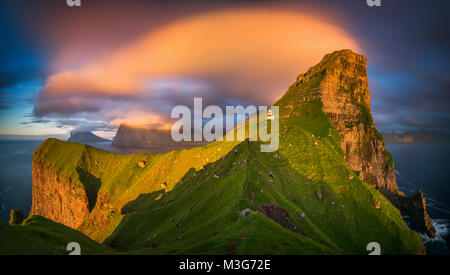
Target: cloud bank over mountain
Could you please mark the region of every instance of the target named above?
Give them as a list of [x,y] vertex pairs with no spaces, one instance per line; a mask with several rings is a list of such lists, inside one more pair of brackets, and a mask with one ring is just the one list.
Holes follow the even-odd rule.
[[116,51],[88,62],[76,69],[62,70],[48,77],[45,86],[40,92],[34,111],[36,116],[69,115],[94,113],[115,125],[125,122],[154,125],[164,127],[167,122],[172,107],[181,104],[191,106],[193,96],[203,96],[206,104],[224,106],[233,103],[263,105],[273,102],[283,94],[286,84],[290,82],[310,64],[318,61],[326,53],[335,49],[348,48],[359,51],[357,43],[341,29],[308,15],[296,13],[255,9],[246,9],[207,13],[180,19],[150,32],[135,40],[128,42]]

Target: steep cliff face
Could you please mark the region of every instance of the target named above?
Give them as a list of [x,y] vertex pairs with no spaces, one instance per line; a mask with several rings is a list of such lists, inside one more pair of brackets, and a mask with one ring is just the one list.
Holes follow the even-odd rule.
[[77,229],[93,209],[97,201],[98,190],[101,185],[100,179],[93,175],[99,171],[92,172],[92,167],[97,166],[98,162],[92,155],[95,154],[88,149],[83,151],[78,148],[94,148],[75,143],[69,143],[64,147],[57,146],[61,141],[54,139],[48,139],[37,148],[34,153],[32,163],[32,204],[30,215],[39,215],[72,228]]
[[411,224],[417,231],[425,233],[431,238],[435,238],[437,235],[436,229],[434,227],[432,221],[429,216],[426,210],[426,202],[422,191],[420,189],[417,193],[412,195],[408,197],[403,196],[389,193],[386,194],[389,199],[401,212],[403,216],[408,216],[410,220]]
[[424,198],[415,196],[407,197],[398,189],[394,172],[394,163],[392,157],[385,147],[382,135],[376,130],[371,113],[370,98],[367,75],[366,58],[349,50],[340,50],[325,56],[320,63],[310,68],[306,73],[299,75],[296,81],[289,89],[283,98],[276,104],[282,107],[280,114],[282,119],[309,116],[314,110],[321,109],[328,117],[338,132],[341,148],[347,165],[359,178],[378,190],[382,191],[401,212],[405,215],[411,216],[411,222],[418,231],[425,232],[431,237],[435,236],[435,230],[427,213]]
[[19,209],[11,209],[10,214],[9,226],[10,225],[19,225],[23,222],[25,218],[22,211]]
[[78,228],[89,213],[89,203],[85,188],[71,184],[70,179],[60,175],[53,169],[43,162],[33,160],[32,167],[32,206],[30,215],[39,215],[72,228]]
[[375,128],[371,114],[370,99],[366,66],[366,58],[349,50],[343,50],[326,55],[320,63],[312,67],[304,74],[300,75],[294,85],[299,86],[300,91],[297,102],[291,104],[300,105],[316,100],[320,101],[322,108],[338,131],[342,148],[344,152],[347,165],[358,174],[360,178],[372,186],[380,190],[387,190],[393,193],[398,193],[393,166],[393,159],[385,147],[382,136]]
[[29,216],[39,215],[78,230],[95,240],[102,241],[111,233],[122,219],[121,208],[127,203],[135,199],[141,194],[152,193],[163,189],[170,190],[190,168],[201,169],[207,162],[216,160],[233,148],[238,143],[228,142],[220,146],[216,144],[210,144],[205,147],[194,148],[187,150],[162,154],[137,154],[121,155],[103,151],[83,144],[63,142],[56,139],[48,139],[36,149],[33,159],[33,178],[32,209]]

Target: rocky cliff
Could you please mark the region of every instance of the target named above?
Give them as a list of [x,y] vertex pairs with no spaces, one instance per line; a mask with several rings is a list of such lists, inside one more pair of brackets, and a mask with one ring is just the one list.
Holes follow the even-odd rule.
[[426,202],[422,191],[420,189],[417,193],[407,197],[401,195],[386,193],[386,195],[389,199],[401,212],[403,216],[409,217],[412,227],[417,231],[425,233],[431,238],[435,238],[437,235],[436,229],[434,227],[432,221],[429,216],[426,210]]
[[216,150],[209,150],[202,147],[190,149],[196,151],[185,151],[162,154],[137,154],[121,155],[103,151],[83,144],[63,142],[56,139],[48,139],[35,150],[33,158],[32,169],[33,190],[32,195],[32,208],[29,216],[39,215],[78,230],[97,241],[101,241],[109,235],[122,218],[120,211],[125,204],[142,194],[154,192],[162,189],[170,190],[190,168],[199,169],[209,161],[213,161],[232,149],[236,143],[230,142],[217,149],[218,145],[211,145]]
[[89,203],[87,193],[85,188],[81,186],[76,186],[71,183],[71,179],[60,174],[54,169],[46,163],[37,160],[33,160],[32,165],[32,205],[30,215],[39,215],[47,218],[75,229],[79,227],[85,218],[89,213]]
[[23,222],[25,218],[21,209],[11,209],[10,214],[9,226],[10,225],[19,225]]
[[[66,143],[65,147],[57,146],[62,142],[56,139],[47,139],[34,152],[32,163],[32,204],[30,215],[39,215],[75,229],[79,228],[80,226],[93,209],[97,202],[97,194],[101,184],[100,178],[93,176],[99,174],[98,160],[94,157],[97,150],[91,147],[75,143]],[[85,148],[85,150],[79,150],[79,148]]]
[[340,146],[343,152],[346,163],[360,179],[382,192],[400,209],[403,214],[412,216],[411,222],[416,229],[431,236],[435,236],[435,230],[426,210],[425,199],[418,195],[407,197],[398,189],[394,172],[394,162],[392,157],[386,149],[382,135],[376,129],[372,118],[366,65],[367,61],[365,57],[348,50],[340,50],[325,56],[320,63],[310,68],[306,73],[299,75],[296,81],[290,88],[284,97],[277,103],[285,109],[281,111],[282,119],[300,116],[308,116],[314,108],[321,108],[338,132],[340,141]]
[[[370,97],[367,75],[366,58],[349,50],[343,50],[326,55],[320,63],[312,67],[305,73],[299,76],[295,84],[304,87],[300,92],[299,99],[295,104],[302,104],[312,100],[319,99],[323,110],[328,116],[339,133],[342,148],[345,154],[345,159],[348,166],[359,174],[359,178],[376,188],[380,190],[387,190],[394,193],[398,193],[394,171],[393,161],[391,156],[385,147],[382,136],[375,128],[371,114]],[[302,85],[314,81],[319,83],[312,93],[308,85]]]

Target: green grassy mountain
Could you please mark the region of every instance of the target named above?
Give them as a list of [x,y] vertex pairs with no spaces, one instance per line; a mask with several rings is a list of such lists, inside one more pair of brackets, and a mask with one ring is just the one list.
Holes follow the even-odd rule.
[[[92,250],[101,253],[160,254],[368,254],[366,247],[369,242],[379,242],[382,254],[419,254],[424,252],[422,241],[417,233],[407,228],[398,209],[393,206],[380,191],[396,193],[398,189],[390,176],[393,164],[373,124],[367,99],[368,93],[364,88],[365,58],[362,66],[360,56],[348,51],[341,51],[326,56],[322,62],[299,77],[282,98],[274,105],[280,105],[280,145],[278,151],[271,153],[260,152],[260,142],[216,142],[200,147],[154,155],[139,154],[119,155],[102,151],[86,145],[63,142],[55,139],[46,140],[35,152],[33,163],[33,203],[31,215],[40,215],[57,222],[33,216],[22,225],[2,225],[1,231],[26,233],[30,220],[34,220],[34,230],[57,228],[71,234],[78,234],[77,239],[84,240],[83,233],[98,242]],[[22,242],[12,240],[0,246],[17,249],[27,253],[27,247]],[[333,94],[336,76],[339,80],[338,84],[359,85]],[[57,223],[61,223],[80,231],[75,231]],[[340,107],[333,111],[333,101]],[[346,116],[342,108],[351,113]],[[360,92],[364,94],[355,99]]]

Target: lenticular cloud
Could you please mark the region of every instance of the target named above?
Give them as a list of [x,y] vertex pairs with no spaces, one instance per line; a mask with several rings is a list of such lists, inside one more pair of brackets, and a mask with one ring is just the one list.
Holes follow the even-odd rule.
[[185,100],[192,101],[193,96],[202,96],[209,104],[224,105],[233,101],[243,103],[263,105],[271,104],[284,92],[284,88],[301,72],[305,70],[309,64],[317,63],[325,53],[342,48],[358,49],[357,43],[342,30],[308,15],[279,11],[257,10],[233,10],[223,12],[209,13],[193,16],[179,20],[146,34],[140,38],[129,42],[108,56],[93,60],[77,69],[58,72],[48,78],[45,87],[41,90],[35,109],[35,114],[39,116],[93,112],[109,121],[127,121],[131,109],[134,117],[138,114],[145,115],[162,120],[170,116],[170,108]]

